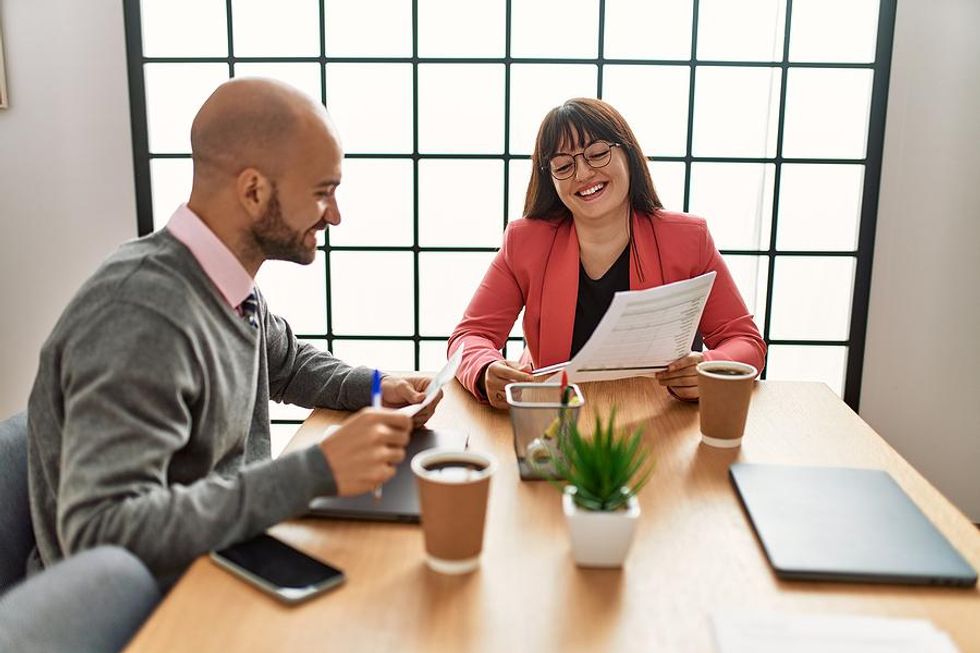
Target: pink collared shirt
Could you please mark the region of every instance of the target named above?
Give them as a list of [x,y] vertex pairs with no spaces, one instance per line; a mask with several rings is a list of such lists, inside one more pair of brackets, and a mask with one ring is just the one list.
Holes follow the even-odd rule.
[[170,233],[189,249],[220,293],[232,308],[237,310],[242,301],[252,292],[254,283],[252,278],[231,251],[186,204],[181,204],[170,219],[166,227]]

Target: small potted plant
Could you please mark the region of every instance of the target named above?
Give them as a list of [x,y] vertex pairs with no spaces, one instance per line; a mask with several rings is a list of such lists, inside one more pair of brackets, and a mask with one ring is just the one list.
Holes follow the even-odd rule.
[[621,567],[631,545],[640,511],[636,495],[648,480],[653,470],[653,465],[642,439],[642,428],[629,435],[616,434],[614,409],[605,424],[597,415],[593,437],[585,438],[575,423],[569,424],[559,440],[557,450],[550,460],[557,478],[565,479],[565,485],[551,481],[563,491],[563,508],[570,531],[573,556],[578,565],[592,567]]

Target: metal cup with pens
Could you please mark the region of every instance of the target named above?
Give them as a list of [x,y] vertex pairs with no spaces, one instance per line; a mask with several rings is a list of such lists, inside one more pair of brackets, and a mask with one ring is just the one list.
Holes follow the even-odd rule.
[[574,384],[568,384],[569,397],[565,406],[562,402],[562,385],[558,383],[512,383],[505,386],[506,399],[509,406],[514,436],[514,447],[522,480],[537,480],[555,477],[551,459],[558,451],[558,442],[569,426],[577,423],[584,398],[578,386]]

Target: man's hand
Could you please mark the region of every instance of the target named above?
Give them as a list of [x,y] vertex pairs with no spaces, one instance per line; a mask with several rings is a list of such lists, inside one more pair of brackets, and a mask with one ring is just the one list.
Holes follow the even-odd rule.
[[[381,383],[382,402],[385,407],[396,408],[419,403],[424,399],[425,392],[431,382],[430,377],[420,376],[412,376],[402,377],[384,376]],[[417,428],[422,426],[433,414],[437,405],[441,401],[443,394],[441,389],[431,403],[413,416],[413,425]]]
[[488,365],[483,376],[483,388],[490,403],[494,408],[505,409],[509,406],[506,401],[505,386],[510,383],[519,382],[533,382],[530,365],[508,360],[499,360]]
[[334,475],[339,496],[357,495],[372,490],[394,476],[396,465],[404,459],[412,423],[408,416],[390,410],[366,408],[360,411],[349,418],[334,432],[319,445]]
[[703,361],[703,354],[699,352],[694,352],[676,360],[669,364],[667,369],[657,373],[655,377],[661,385],[666,386],[669,392],[679,399],[693,401],[699,399],[699,388],[696,368],[697,364]]

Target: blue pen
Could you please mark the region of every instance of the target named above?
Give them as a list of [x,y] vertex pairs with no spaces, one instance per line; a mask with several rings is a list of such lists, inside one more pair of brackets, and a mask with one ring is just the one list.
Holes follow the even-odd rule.
[[[375,369],[372,377],[371,394],[371,407],[378,408],[382,407],[381,378],[381,374],[379,370]],[[382,486],[380,485],[374,489],[373,494],[375,500],[380,500],[382,497]]]

